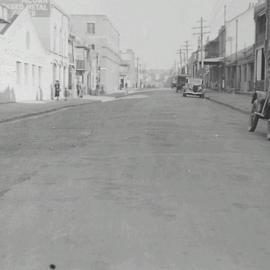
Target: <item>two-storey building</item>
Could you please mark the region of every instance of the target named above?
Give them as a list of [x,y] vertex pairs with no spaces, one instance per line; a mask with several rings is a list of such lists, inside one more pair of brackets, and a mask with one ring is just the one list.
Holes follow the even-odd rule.
[[26,101],[45,100],[50,93],[46,75],[48,72],[47,54],[39,38],[39,36],[34,26],[33,19],[30,15],[28,8],[16,12],[8,10],[6,6],[0,5],[0,78],[0,102],[9,102]]
[[126,88],[135,88],[136,86],[136,77],[135,58],[135,54],[133,50],[129,49],[125,50],[122,50],[120,53],[121,57],[120,74],[120,87],[121,89]]
[[94,62],[98,63],[97,70],[92,70],[92,73],[95,72],[97,73],[97,80],[98,88],[103,89],[106,93],[111,93],[119,89],[120,63],[121,62],[119,46],[120,39],[120,35],[107,16],[103,15],[87,15],[81,14],[79,15],[71,15],[72,32],[81,40],[83,45],[89,47],[96,52],[96,56]]
[[267,37],[267,25],[266,2],[264,1],[259,1],[255,7],[254,15],[255,25],[256,25],[255,30],[256,30],[255,35],[255,79],[255,89],[258,90],[264,90],[266,87],[266,72],[265,68],[266,64],[265,49],[265,44]]
[[237,16],[226,22],[226,53],[225,57],[226,71],[226,88],[235,91],[249,91],[253,90],[254,72],[254,63],[255,59],[254,55],[255,33],[254,11],[255,7],[254,4],[249,4],[249,8]]
[[50,67],[46,74],[46,81],[49,83],[48,90],[44,91],[44,99],[49,99],[54,98],[54,85],[56,80],[60,81],[61,90],[61,95],[64,96],[65,90],[68,86],[68,71],[69,67],[68,44],[70,25],[69,16],[51,0],[30,0],[26,1],[16,0],[1,0],[1,2],[6,4],[13,13],[19,14],[26,7],[28,8],[32,18],[33,23],[44,48],[45,48],[47,55],[46,59]]

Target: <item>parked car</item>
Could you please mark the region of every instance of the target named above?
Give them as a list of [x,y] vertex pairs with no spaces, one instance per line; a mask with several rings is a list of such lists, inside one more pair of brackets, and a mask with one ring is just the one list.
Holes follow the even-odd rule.
[[185,85],[183,89],[183,97],[192,96],[201,97],[199,98],[203,98],[205,97],[205,93],[203,84],[203,80],[198,78],[188,78],[188,82]]
[[256,91],[253,96],[252,99],[252,108],[250,113],[249,122],[249,132],[253,132],[256,130],[258,123],[260,119],[266,120],[268,122],[267,133],[267,139],[270,140],[270,92],[268,91]]

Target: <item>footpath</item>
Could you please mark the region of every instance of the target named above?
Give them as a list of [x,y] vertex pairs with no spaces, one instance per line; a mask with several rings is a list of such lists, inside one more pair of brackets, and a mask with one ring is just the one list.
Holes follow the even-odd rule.
[[30,101],[32,102],[7,103],[0,103],[0,124],[15,121],[32,117],[35,117],[55,112],[74,107],[78,106],[82,106],[94,103],[107,102],[112,101],[118,98],[124,97],[128,95],[133,94],[140,92],[138,89],[129,89],[129,91],[123,91],[125,90],[114,92],[113,94],[109,94],[104,96],[93,96],[87,95],[82,98],[71,99],[56,101],[57,100],[51,101],[46,101],[42,102],[38,101],[36,102]]
[[10,103],[0,104],[0,124],[3,123],[12,122],[18,120],[24,119],[26,118],[39,116],[45,114],[51,113],[78,106],[82,106],[87,105],[93,103],[110,101],[115,99],[114,97],[98,96],[87,96],[82,99],[72,99],[56,101],[36,102],[30,102]]
[[235,110],[244,114],[249,114],[251,109],[251,95],[247,94],[238,94],[222,92],[212,91],[211,90],[206,93],[206,99],[207,99],[223,106],[225,106],[231,109]]

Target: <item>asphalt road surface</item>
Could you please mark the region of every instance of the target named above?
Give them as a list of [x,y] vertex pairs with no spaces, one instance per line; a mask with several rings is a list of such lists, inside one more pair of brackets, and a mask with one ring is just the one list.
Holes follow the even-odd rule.
[[206,100],[182,97],[171,91],[162,90],[123,98],[115,101],[78,107],[38,118],[0,125],[0,270],[43,270],[54,264],[60,270],[241,270],[270,270],[270,145],[265,138],[263,122],[255,134],[248,134],[246,116]]

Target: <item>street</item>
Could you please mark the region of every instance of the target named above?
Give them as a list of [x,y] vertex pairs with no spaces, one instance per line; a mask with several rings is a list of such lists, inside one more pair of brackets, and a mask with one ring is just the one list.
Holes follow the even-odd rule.
[[247,132],[247,116],[209,101],[197,98],[185,98],[171,90],[160,90],[132,95],[108,102],[79,106],[42,116],[9,123],[0,124],[0,168],[0,270],[38,270],[49,269],[52,263],[57,269],[70,270],[212,270],[270,270],[270,184],[269,175],[270,145],[265,138],[265,123],[261,122],[257,132],[252,134]]

